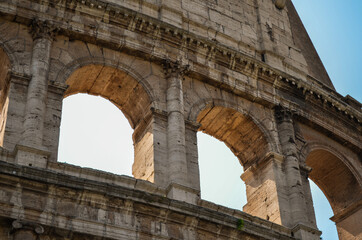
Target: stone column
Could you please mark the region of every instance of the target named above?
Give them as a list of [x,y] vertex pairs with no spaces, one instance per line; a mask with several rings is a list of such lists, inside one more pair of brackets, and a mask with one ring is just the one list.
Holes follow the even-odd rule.
[[286,182],[288,183],[289,193],[289,200],[292,213],[291,212],[292,217],[289,223],[283,223],[284,225],[288,225],[291,227],[298,223],[303,223],[307,222],[306,213],[305,199],[303,195],[302,182],[300,171],[299,162],[297,158],[297,152],[294,129],[291,111],[278,106],[275,110],[279,137],[280,143],[282,147],[282,151],[285,158],[284,167],[286,176]]
[[134,149],[134,161],[132,169],[133,176],[136,178],[146,180],[154,183],[163,188],[167,187],[169,179],[168,172],[167,156],[167,113],[157,109],[151,108],[149,113],[144,118],[135,128],[133,135]]
[[189,186],[187,176],[187,164],[185,140],[185,124],[184,111],[183,88],[183,76],[188,70],[189,66],[183,66],[178,61],[174,62],[168,60],[163,63],[164,70],[168,85],[167,90],[167,153],[169,169],[169,179],[168,196],[175,199],[186,201],[190,199],[189,193],[192,192],[191,195],[195,194]]
[[55,35],[55,28],[48,23],[36,20],[33,20],[31,26],[31,32],[34,40],[33,45],[31,64],[31,71],[32,77],[28,87],[27,102],[25,111],[24,130],[22,138],[22,142],[30,146],[41,147],[43,138],[43,123],[45,113],[48,83],[48,77],[50,53],[52,42]]
[[[288,197],[289,207],[289,211],[283,220],[282,217],[282,224],[289,227],[293,227],[293,230],[296,236],[302,239],[319,239],[320,233],[312,223],[309,220],[307,204],[308,200],[305,196],[305,192],[306,188],[304,188],[305,182],[303,179],[301,171],[300,162],[297,157],[298,153],[296,143],[293,120],[291,111],[280,106],[275,108],[275,114],[277,125],[279,139],[284,157],[284,162],[283,167],[285,174],[285,179]],[[309,190],[309,196],[310,194],[310,188]]]
[[31,72],[32,76],[28,86],[27,99],[25,110],[25,116],[24,120],[22,138],[18,148],[16,161],[20,164],[28,164],[28,159],[32,159],[30,164],[41,167],[45,166],[49,154],[43,146],[43,128],[45,115],[48,84],[48,77],[50,54],[52,42],[56,34],[57,29],[46,21],[33,20],[31,24],[31,32],[33,39],[33,44],[31,64]]
[[13,240],[37,240],[39,235],[43,234],[45,232],[44,231],[43,227],[37,224],[17,220],[12,223],[13,230],[12,231]]

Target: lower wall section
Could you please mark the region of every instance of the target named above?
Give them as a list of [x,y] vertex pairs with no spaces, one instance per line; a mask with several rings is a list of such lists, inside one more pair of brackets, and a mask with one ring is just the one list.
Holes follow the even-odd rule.
[[[168,199],[162,190],[147,182],[119,176],[117,182],[109,183],[89,179],[85,176],[79,177],[64,174],[54,168],[51,170],[20,166],[0,161],[0,239],[13,239],[17,240],[17,236],[27,236],[25,240],[45,239],[50,240],[83,239],[209,239],[294,239],[290,230],[281,226],[249,215],[239,211],[226,208],[204,201],[200,200],[198,206],[179,201]],[[102,177],[110,179],[110,174],[99,172],[98,177]],[[67,165],[68,169],[73,167]]]

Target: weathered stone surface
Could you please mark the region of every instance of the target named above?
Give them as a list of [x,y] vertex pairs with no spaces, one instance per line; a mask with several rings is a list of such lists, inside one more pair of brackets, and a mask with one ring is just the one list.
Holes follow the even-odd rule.
[[[202,0],[137,1],[133,0],[81,1],[5,1],[0,2],[0,170],[0,238],[43,239],[246,239],[319,239],[308,179],[312,179],[325,193],[333,209],[340,239],[359,239],[362,233],[358,223],[361,215],[362,177],[361,151],[362,147],[361,104],[350,97],[342,97],[334,91],[333,86],[290,1],[274,0],[257,1],[245,0],[208,1]],[[116,105],[125,115],[134,130],[133,138],[135,150],[133,169],[134,178],[124,177],[56,162],[63,98],[76,93],[86,93],[104,97]],[[200,200],[200,186],[196,131],[203,131],[224,142],[238,158],[245,171],[242,177],[246,184],[248,202],[244,208],[248,214],[225,208]],[[237,227],[237,219],[244,219],[242,231]],[[12,224],[15,220],[24,223],[16,229]],[[38,224],[45,229],[41,234],[36,231]]]
[[[0,188],[0,202],[1,206],[0,217],[0,236],[5,236],[6,231],[16,237],[25,237],[20,239],[35,239],[38,234],[41,240],[49,238],[66,239],[70,237],[74,239],[144,239],[162,239],[166,238],[183,239],[292,239],[290,230],[283,227],[275,228],[266,221],[240,212],[238,217],[234,217],[221,210],[217,211],[208,208],[202,203],[198,206],[170,199],[165,196],[165,192],[156,192],[152,193],[132,187],[125,187],[116,183],[110,184],[79,177],[75,178],[61,172],[59,166],[51,171],[42,169],[31,168],[7,163],[1,161],[0,176],[2,184]],[[25,222],[16,231],[12,231],[11,221],[6,219],[11,219]],[[243,219],[244,225],[243,229],[238,229],[238,219]]]

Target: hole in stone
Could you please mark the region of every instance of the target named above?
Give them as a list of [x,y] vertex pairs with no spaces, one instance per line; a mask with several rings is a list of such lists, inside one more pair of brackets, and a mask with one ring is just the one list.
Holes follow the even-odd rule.
[[30,163],[27,165],[32,166],[32,164]]
[[266,63],[265,54],[261,54],[261,59],[264,63],[265,61]]

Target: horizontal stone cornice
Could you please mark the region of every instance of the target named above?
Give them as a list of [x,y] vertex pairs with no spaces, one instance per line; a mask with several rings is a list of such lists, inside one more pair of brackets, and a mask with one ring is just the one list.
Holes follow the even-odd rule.
[[[60,30],[60,34],[79,39],[86,36],[89,40],[101,46],[109,47],[116,50],[129,51],[138,56],[151,59],[155,62],[161,64],[167,58],[162,51],[158,51],[157,44],[170,42],[183,51],[193,52],[208,61],[208,65],[190,61],[190,76],[199,77],[203,80],[207,79],[215,85],[235,93],[252,101],[271,105],[280,104],[288,108],[297,108],[299,112],[303,111],[297,103],[280,96],[268,96],[242,82],[235,79],[233,85],[227,82],[220,83],[218,79],[214,79],[210,76],[200,73],[197,64],[207,70],[214,64],[232,71],[241,73],[252,78],[262,79],[267,84],[273,84],[273,88],[288,93],[283,86],[302,92],[302,101],[309,101],[310,97],[320,100],[319,103],[313,102],[321,109],[325,108],[332,112],[336,111],[339,117],[351,125],[362,126],[362,112],[346,103],[343,97],[308,75],[305,79],[301,79],[274,68],[246,54],[217,42],[204,38],[169,24],[115,4],[108,3],[103,1],[73,0],[74,3],[85,5],[82,12],[87,13],[86,8],[93,8],[93,14],[99,11],[99,16],[109,15],[108,23],[98,23],[114,25],[123,29],[152,39],[147,46],[139,40],[129,38],[126,35],[107,39],[108,32],[102,32],[100,26],[86,26],[93,31],[84,32],[83,25],[52,21]],[[16,17],[17,21],[30,21],[37,14],[34,10],[33,13]],[[59,1],[57,5],[64,11],[69,10],[64,7],[63,1]],[[48,16],[43,13],[43,21],[47,17],[50,21],[53,16]],[[2,8],[0,3],[0,10],[8,15],[7,9]],[[26,10],[31,13],[31,8]]]
[[337,213],[332,217],[330,219],[337,224],[345,219],[349,217],[355,213],[361,210],[362,208],[362,200],[360,200],[356,202],[343,209]]

